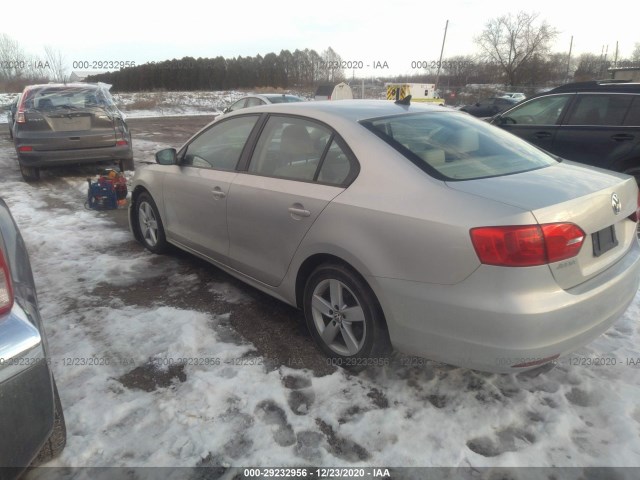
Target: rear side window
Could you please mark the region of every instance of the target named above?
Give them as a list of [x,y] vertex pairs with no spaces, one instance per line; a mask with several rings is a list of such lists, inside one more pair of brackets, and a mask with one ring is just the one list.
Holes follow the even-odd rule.
[[635,95],[630,108],[625,119],[624,124],[626,126],[640,126],[640,95]]
[[566,95],[552,95],[534,99],[514,108],[502,117],[515,124],[548,125],[555,125],[558,121],[563,110],[573,95],[569,94]]
[[545,167],[557,163],[554,159],[526,142],[503,130],[462,114],[442,112],[404,115],[361,121],[363,125],[389,144],[422,169],[433,176],[443,180],[466,180],[519,173]]
[[312,181],[332,133],[328,128],[309,120],[291,117],[271,116],[267,122],[257,145],[248,170],[251,172],[263,175],[307,181]]
[[269,118],[258,141],[248,168],[249,172],[260,175],[300,181],[315,182],[336,186],[347,186],[359,173],[359,166],[353,155],[342,139],[328,127],[309,119],[274,115]]
[[632,95],[583,94],[579,94],[573,107],[568,119],[565,123],[569,125],[586,125],[617,126],[621,125],[631,104],[632,99]]

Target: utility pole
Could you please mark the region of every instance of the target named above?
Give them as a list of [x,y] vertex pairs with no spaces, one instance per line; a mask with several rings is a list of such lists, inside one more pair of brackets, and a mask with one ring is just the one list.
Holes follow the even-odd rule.
[[436,79],[435,83],[434,92],[434,94],[438,87],[441,66],[442,62],[443,53],[445,44],[447,31],[448,27],[448,20],[446,20],[445,28],[444,33],[442,45],[438,65]]
[[568,83],[569,79],[570,64],[572,49],[573,39],[573,35],[571,36],[569,52],[568,56],[567,65],[566,79],[565,82]]

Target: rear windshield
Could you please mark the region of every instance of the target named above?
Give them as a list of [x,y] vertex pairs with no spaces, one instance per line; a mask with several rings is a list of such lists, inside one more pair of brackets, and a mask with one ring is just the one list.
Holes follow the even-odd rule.
[[60,87],[52,87],[50,88],[34,89],[27,91],[24,108],[43,110],[61,108],[59,107],[77,108],[114,106],[113,100],[110,94],[106,89],[96,88]]
[[511,134],[491,125],[463,114],[452,112],[405,114],[396,116],[364,120],[359,122],[393,147],[426,172],[437,178],[444,180],[466,180],[514,174],[541,168],[557,163],[552,157]]
[[406,114],[360,121],[360,123],[397,150],[423,170],[433,176],[442,180],[468,180],[514,174],[545,167],[558,163],[552,157],[515,136],[498,128],[464,114],[453,112]]

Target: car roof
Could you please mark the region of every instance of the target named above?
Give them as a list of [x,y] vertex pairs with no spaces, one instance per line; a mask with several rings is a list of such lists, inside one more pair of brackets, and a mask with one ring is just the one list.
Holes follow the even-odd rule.
[[100,87],[98,84],[90,83],[53,83],[30,85],[25,87],[25,91],[39,89],[56,89],[67,88],[90,89],[97,89]]
[[261,94],[256,96],[261,96],[267,98],[286,97],[293,97],[300,98],[295,95],[291,94],[282,94],[274,93],[271,93],[267,94]]
[[625,81],[606,80],[604,81],[597,81],[575,82],[559,86],[540,95],[555,93],[570,92],[608,92],[631,93],[640,93],[640,83],[636,83]]
[[303,115],[322,119],[339,118],[356,122],[361,120],[410,113],[433,112],[456,112],[443,106],[429,105],[418,102],[408,105],[401,105],[389,100],[338,100],[336,101],[316,101],[272,104],[242,109],[232,112],[227,116],[245,114],[253,112],[261,112],[280,113],[294,115]]

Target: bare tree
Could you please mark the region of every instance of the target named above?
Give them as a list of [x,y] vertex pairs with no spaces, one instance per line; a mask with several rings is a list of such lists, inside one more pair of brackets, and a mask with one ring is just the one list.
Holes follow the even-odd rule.
[[638,64],[639,67],[640,65],[640,43],[635,43],[634,49],[631,56],[631,61]]
[[548,52],[551,41],[556,37],[558,32],[544,21],[537,23],[538,13],[520,12],[514,16],[510,14],[489,20],[480,36],[476,38],[476,43],[480,46],[484,60],[499,65],[506,76],[506,85],[517,85],[519,69],[528,62],[536,55],[543,55]]
[[52,80],[63,83],[67,81],[67,73],[66,60],[60,51],[48,45],[44,47],[45,53],[45,63],[46,63]]
[[574,73],[574,81],[584,81],[595,80],[603,78],[603,72],[606,72],[608,66],[608,62],[605,62],[602,55],[598,55],[589,53],[583,53],[578,58],[578,66]]
[[0,34],[0,79],[5,80],[9,80],[23,76],[25,72],[27,64],[27,57],[18,43],[6,34]]
[[330,46],[324,51],[322,53],[322,60],[320,64],[320,78],[324,81],[333,82],[331,83],[343,81],[345,77],[342,67],[342,60],[339,54],[337,54]]

